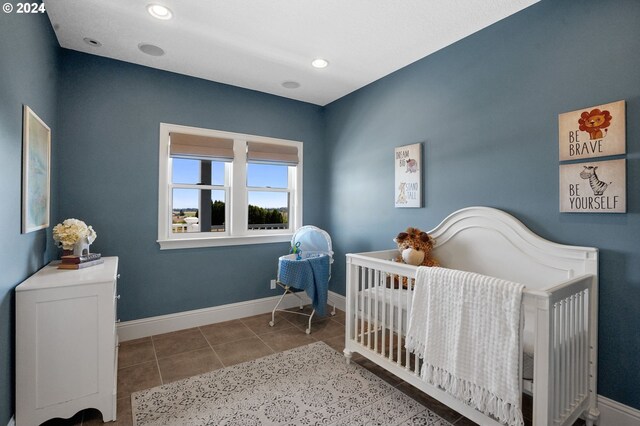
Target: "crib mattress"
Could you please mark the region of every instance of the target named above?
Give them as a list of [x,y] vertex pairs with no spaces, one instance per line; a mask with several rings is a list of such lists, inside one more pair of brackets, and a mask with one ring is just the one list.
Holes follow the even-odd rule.
[[[369,288],[358,293],[358,308],[366,313],[368,305],[373,308],[376,299],[378,302],[378,310],[384,309],[391,305],[396,306],[400,306],[405,313],[411,302],[411,294],[408,294],[408,289],[395,289],[378,286],[380,287]],[[535,315],[533,307],[529,306],[525,303],[523,307],[524,311],[523,352],[523,379],[533,379],[533,357],[535,332],[533,328]],[[407,325],[404,321],[400,321],[400,329],[403,335]],[[398,326],[397,321],[394,328]],[[404,318],[405,314],[400,317]],[[386,318],[390,318],[387,314]],[[361,302],[364,302],[362,307]]]

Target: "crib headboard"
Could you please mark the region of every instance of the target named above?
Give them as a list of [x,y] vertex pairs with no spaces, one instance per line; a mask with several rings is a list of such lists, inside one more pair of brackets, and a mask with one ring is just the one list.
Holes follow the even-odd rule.
[[563,245],[549,241],[533,233],[518,220],[504,211],[487,207],[469,207],[455,212],[448,216],[435,228],[429,232],[436,240],[434,255],[444,267],[475,272],[525,284],[528,287],[542,290],[571,278],[585,274],[598,275],[598,251],[594,248]]

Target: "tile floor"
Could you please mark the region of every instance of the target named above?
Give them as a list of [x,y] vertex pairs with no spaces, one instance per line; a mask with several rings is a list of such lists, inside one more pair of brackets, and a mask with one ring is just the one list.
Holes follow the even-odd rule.
[[[310,336],[304,332],[308,318],[288,312],[277,313],[275,327],[268,326],[271,314],[266,314],[128,341],[120,344],[118,366],[117,412],[118,420],[107,425],[132,425],[130,395],[134,392],[257,358],[317,341],[323,341],[341,353],[344,346],[344,312],[338,310],[335,317],[314,318]],[[355,354],[353,360],[415,399],[456,426],[470,426],[474,423],[361,356]],[[70,419],[53,419],[43,424],[47,426],[59,425],[68,426],[104,425],[100,411],[90,409],[78,413]],[[310,307],[305,307],[306,312],[310,312]]]

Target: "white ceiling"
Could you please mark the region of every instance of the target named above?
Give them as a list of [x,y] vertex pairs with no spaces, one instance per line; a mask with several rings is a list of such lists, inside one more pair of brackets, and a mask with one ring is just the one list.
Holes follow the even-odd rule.
[[[286,97],[319,105],[325,105],[339,98],[533,4],[540,0],[198,0],[43,0],[61,47]],[[166,21],[157,20],[147,13],[146,6],[150,3],[162,4],[173,11],[173,19]],[[160,46],[167,53],[159,57],[146,55],[137,48],[141,42]],[[309,66],[316,56],[327,59],[331,65],[321,70]],[[295,90],[282,87],[284,81],[297,81],[301,86]],[[82,40],[88,37],[101,42],[101,47],[91,46]]]

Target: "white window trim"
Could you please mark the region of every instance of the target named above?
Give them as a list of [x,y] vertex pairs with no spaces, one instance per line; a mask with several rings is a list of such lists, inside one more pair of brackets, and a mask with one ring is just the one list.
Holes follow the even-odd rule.
[[[294,233],[302,224],[303,145],[301,142],[185,126],[165,123],[160,123],[159,150],[158,209],[158,242],[161,250],[240,245],[274,243],[290,241]],[[295,145],[298,149],[300,161],[296,168],[294,189],[292,193],[293,201],[293,211],[289,218],[289,229],[285,232],[247,231],[247,209],[239,208],[233,209],[233,216],[228,212],[230,235],[212,236],[207,233],[194,233],[185,238],[183,233],[176,237],[170,232],[171,218],[171,212],[169,208],[171,197],[170,190],[171,178],[169,164],[169,136],[171,132],[231,139],[235,140],[234,145],[235,164],[246,164],[246,151],[238,141],[245,141],[272,143],[283,145]],[[236,199],[247,200],[246,167],[232,167],[231,170],[233,183],[229,195],[231,202],[227,203],[228,210]]]

